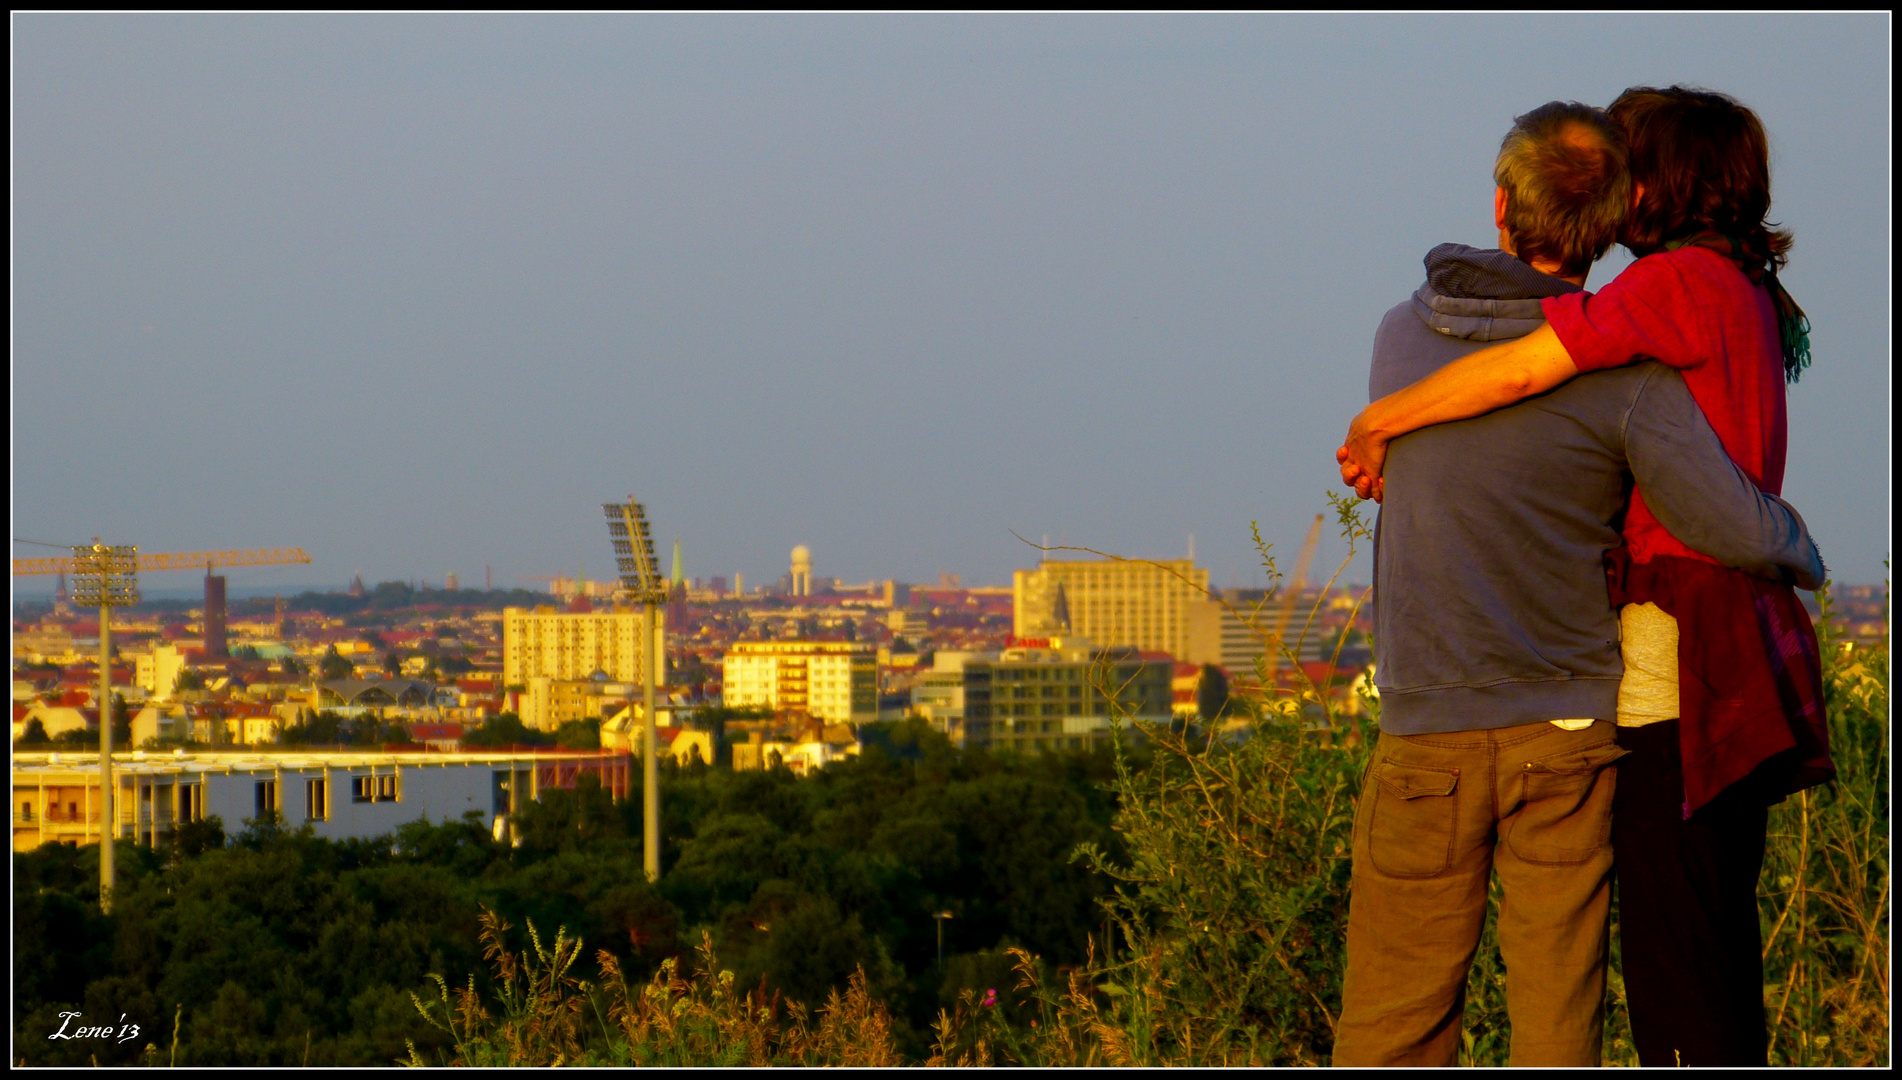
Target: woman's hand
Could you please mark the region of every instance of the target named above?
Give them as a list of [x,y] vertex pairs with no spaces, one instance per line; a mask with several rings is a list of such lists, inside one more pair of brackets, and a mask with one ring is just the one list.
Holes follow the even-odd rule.
[[1380,500],[1385,492],[1382,476],[1388,443],[1425,426],[1471,418],[1549,390],[1578,374],[1578,368],[1550,325],[1544,325],[1524,337],[1469,354],[1446,365],[1412,385],[1373,402],[1353,419],[1344,445],[1336,452],[1343,482],[1353,485],[1358,497]]

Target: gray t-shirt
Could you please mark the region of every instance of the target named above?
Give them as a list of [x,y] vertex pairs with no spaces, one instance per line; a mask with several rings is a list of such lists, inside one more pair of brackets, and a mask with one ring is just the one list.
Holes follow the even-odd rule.
[[[1731,461],[1677,372],[1654,361],[1580,376],[1545,394],[1474,419],[1423,429],[1391,443],[1375,542],[1374,634],[1383,731],[1411,734],[1503,727],[1562,718],[1616,719],[1621,668],[1618,617],[1609,601],[1602,556],[1617,546],[1634,476],[1661,523],[1687,545],[1727,565],[1815,588],[1824,570],[1800,517],[1786,502],[1760,492]],[[1372,399],[1403,388],[1460,356],[1531,331],[1542,323],[1537,299],[1577,289],[1503,253],[1442,244],[1427,256],[1428,281],[1414,298],[1388,312],[1376,336],[1370,382]]]

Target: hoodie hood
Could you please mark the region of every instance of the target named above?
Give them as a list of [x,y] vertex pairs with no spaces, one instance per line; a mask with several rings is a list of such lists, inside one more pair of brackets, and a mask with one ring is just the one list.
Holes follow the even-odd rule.
[[1502,341],[1527,335],[1545,322],[1540,300],[1583,290],[1579,286],[1536,270],[1512,255],[1496,249],[1477,249],[1451,242],[1434,247],[1424,259],[1428,277],[1411,301],[1415,314],[1436,333],[1477,342]]

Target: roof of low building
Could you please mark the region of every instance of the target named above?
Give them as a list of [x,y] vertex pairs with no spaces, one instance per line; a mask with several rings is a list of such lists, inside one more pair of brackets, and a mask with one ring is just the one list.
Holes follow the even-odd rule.
[[348,678],[318,682],[320,688],[335,694],[347,704],[353,703],[374,689],[387,696],[393,701],[400,701],[408,694],[429,695],[435,687],[427,681],[411,679],[378,679],[372,680]]
[[[418,767],[479,764],[568,761],[625,757],[613,751],[584,751],[546,748],[483,751],[468,749],[457,751],[294,750],[282,752],[234,751],[189,752],[181,749],[170,753],[139,751],[113,753],[115,772],[143,774],[160,774],[331,769],[401,765]],[[96,778],[99,771],[97,752],[14,752],[12,765],[14,773],[75,773]]]

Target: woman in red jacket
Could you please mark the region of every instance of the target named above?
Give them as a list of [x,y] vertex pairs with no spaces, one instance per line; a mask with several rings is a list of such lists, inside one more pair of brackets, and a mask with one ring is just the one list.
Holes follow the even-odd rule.
[[[1634,491],[1624,529],[1625,547],[1608,555],[1608,585],[1620,612],[1626,673],[1619,692],[1619,744],[1625,748],[1613,814],[1624,972],[1635,1042],[1644,1065],[1766,1065],[1757,892],[1770,803],[1831,776],[1814,630],[1792,588],[1724,568],[1672,538]],[[1602,290],[1546,299],[1546,327],[1507,345],[1473,353],[1357,415],[1339,454],[1343,476],[1364,497],[1378,497],[1386,442],[1421,427],[1474,416],[1548,390],[1580,373],[1653,358],[1677,368],[1735,463],[1765,492],[1781,494],[1787,438],[1785,390],[1808,364],[1807,321],[1777,280],[1792,239],[1765,220],[1770,206],[1767,142],[1758,117],[1730,97],[1705,91],[1640,87],[1625,91],[1608,111],[1626,130],[1636,201],[1621,240],[1639,259]]]

